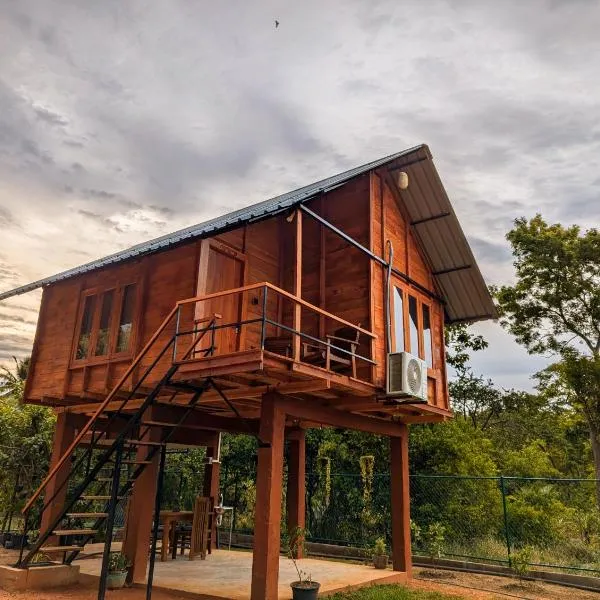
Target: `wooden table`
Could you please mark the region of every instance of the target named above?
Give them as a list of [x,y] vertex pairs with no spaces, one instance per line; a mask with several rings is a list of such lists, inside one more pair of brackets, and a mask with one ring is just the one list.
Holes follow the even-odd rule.
[[171,530],[174,525],[179,522],[193,522],[194,511],[160,511],[160,522],[163,527],[162,537],[161,558],[162,562],[167,561],[169,552],[169,541],[171,538]]

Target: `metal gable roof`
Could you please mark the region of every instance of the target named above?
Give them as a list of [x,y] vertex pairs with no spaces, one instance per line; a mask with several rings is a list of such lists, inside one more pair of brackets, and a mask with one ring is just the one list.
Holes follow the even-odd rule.
[[420,145],[349,170],[298,189],[210,220],[134,246],[125,250],[0,294],[0,301],[21,294],[104,267],[159,251],[192,239],[205,237],[244,223],[262,219],[288,209],[341,185],[355,177],[377,168],[393,163],[409,173],[410,181],[409,188],[401,192],[401,198],[409,215],[413,231],[434,273],[435,280],[446,302],[446,311],[449,321],[477,320],[497,317],[493,302],[431,159],[431,155],[426,145]]

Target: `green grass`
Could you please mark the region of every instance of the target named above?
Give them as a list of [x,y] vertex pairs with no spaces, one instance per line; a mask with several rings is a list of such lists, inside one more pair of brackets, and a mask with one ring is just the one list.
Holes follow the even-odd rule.
[[329,597],[330,600],[447,600],[461,598],[460,596],[443,594],[436,592],[432,592],[412,590],[399,585],[379,585],[360,589],[355,591],[344,593],[339,593]]

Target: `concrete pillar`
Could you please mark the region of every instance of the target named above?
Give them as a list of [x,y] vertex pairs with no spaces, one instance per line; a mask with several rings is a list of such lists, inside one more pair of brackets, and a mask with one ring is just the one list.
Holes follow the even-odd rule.
[[[294,429],[288,435],[289,446],[288,467],[288,475],[286,501],[287,505],[287,523],[288,533],[291,534],[298,528],[305,529],[305,431],[302,429]],[[302,548],[298,548],[296,558],[303,558]]]
[[[47,485],[44,495],[44,504],[54,496],[54,498],[42,514],[40,531],[45,531],[58,516],[63,508],[66,497],[67,485],[60,489],[60,487],[68,476],[71,469],[71,461],[67,459],[55,476]],[[81,420],[77,418],[79,416],[66,412],[62,412],[57,414],[57,420],[53,440],[53,445],[50,464],[50,471],[54,468],[74,440],[77,426]]]
[[410,521],[409,469],[408,450],[408,427],[404,424],[402,437],[390,437],[391,510],[392,540],[392,552],[393,570],[405,572],[410,579],[412,572]]
[[[219,436],[217,433],[213,442],[207,446],[206,451],[207,463],[205,467],[203,487],[203,496],[211,499],[213,507],[219,504],[220,462],[214,462],[208,463],[208,459],[217,459],[219,450],[218,446],[219,442]],[[216,517],[213,517],[212,522],[211,549],[216,548],[216,538],[217,534],[216,521]]]
[[259,437],[261,441],[258,451],[258,461],[256,487],[256,499],[251,594],[251,600],[278,600],[278,584],[280,540],[281,503],[283,468],[285,414],[278,404],[279,395],[273,393],[263,396],[261,410]]
[[[144,583],[146,579],[146,573],[151,539],[157,482],[160,459],[160,450],[153,456],[151,464],[146,466],[143,472],[134,483],[133,490],[129,499],[125,535],[123,542],[123,552],[132,564],[126,580],[130,583]],[[163,435],[161,427],[152,427],[142,440],[156,442],[161,441]],[[152,448],[148,446],[139,446],[136,455],[138,460],[145,460]],[[151,418],[151,410],[147,418]],[[142,430],[146,429],[142,425]]]

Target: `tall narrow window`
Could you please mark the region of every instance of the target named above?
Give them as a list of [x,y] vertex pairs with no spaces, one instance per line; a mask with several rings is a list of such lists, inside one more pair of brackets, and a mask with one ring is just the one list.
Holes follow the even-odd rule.
[[123,291],[123,297],[118,332],[116,351],[118,353],[124,352],[130,349],[132,328],[133,324],[135,297],[136,296],[135,285],[131,284],[126,286]]
[[404,351],[404,324],[403,301],[403,294],[401,289],[397,287],[394,287],[393,305],[394,323],[394,348],[395,352],[400,352]]
[[109,353],[109,341],[110,327],[114,295],[114,291],[111,290],[104,293],[102,297],[100,320],[98,332],[96,340],[95,356],[103,356]]
[[432,359],[432,342],[431,327],[430,310],[428,305],[424,304],[422,306],[423,332],[424,356],[426,361],[429,368],[433,368]]
[[409,294],[409,320],[410,342],[410,352],[414,355],[419,356],[419,343],[418,320],[418,312],[417,299]]
[[76,360],[84,359],[88,356],[93,323],[95,310],[96,296],[86,296],[79,335],[76,353]]

